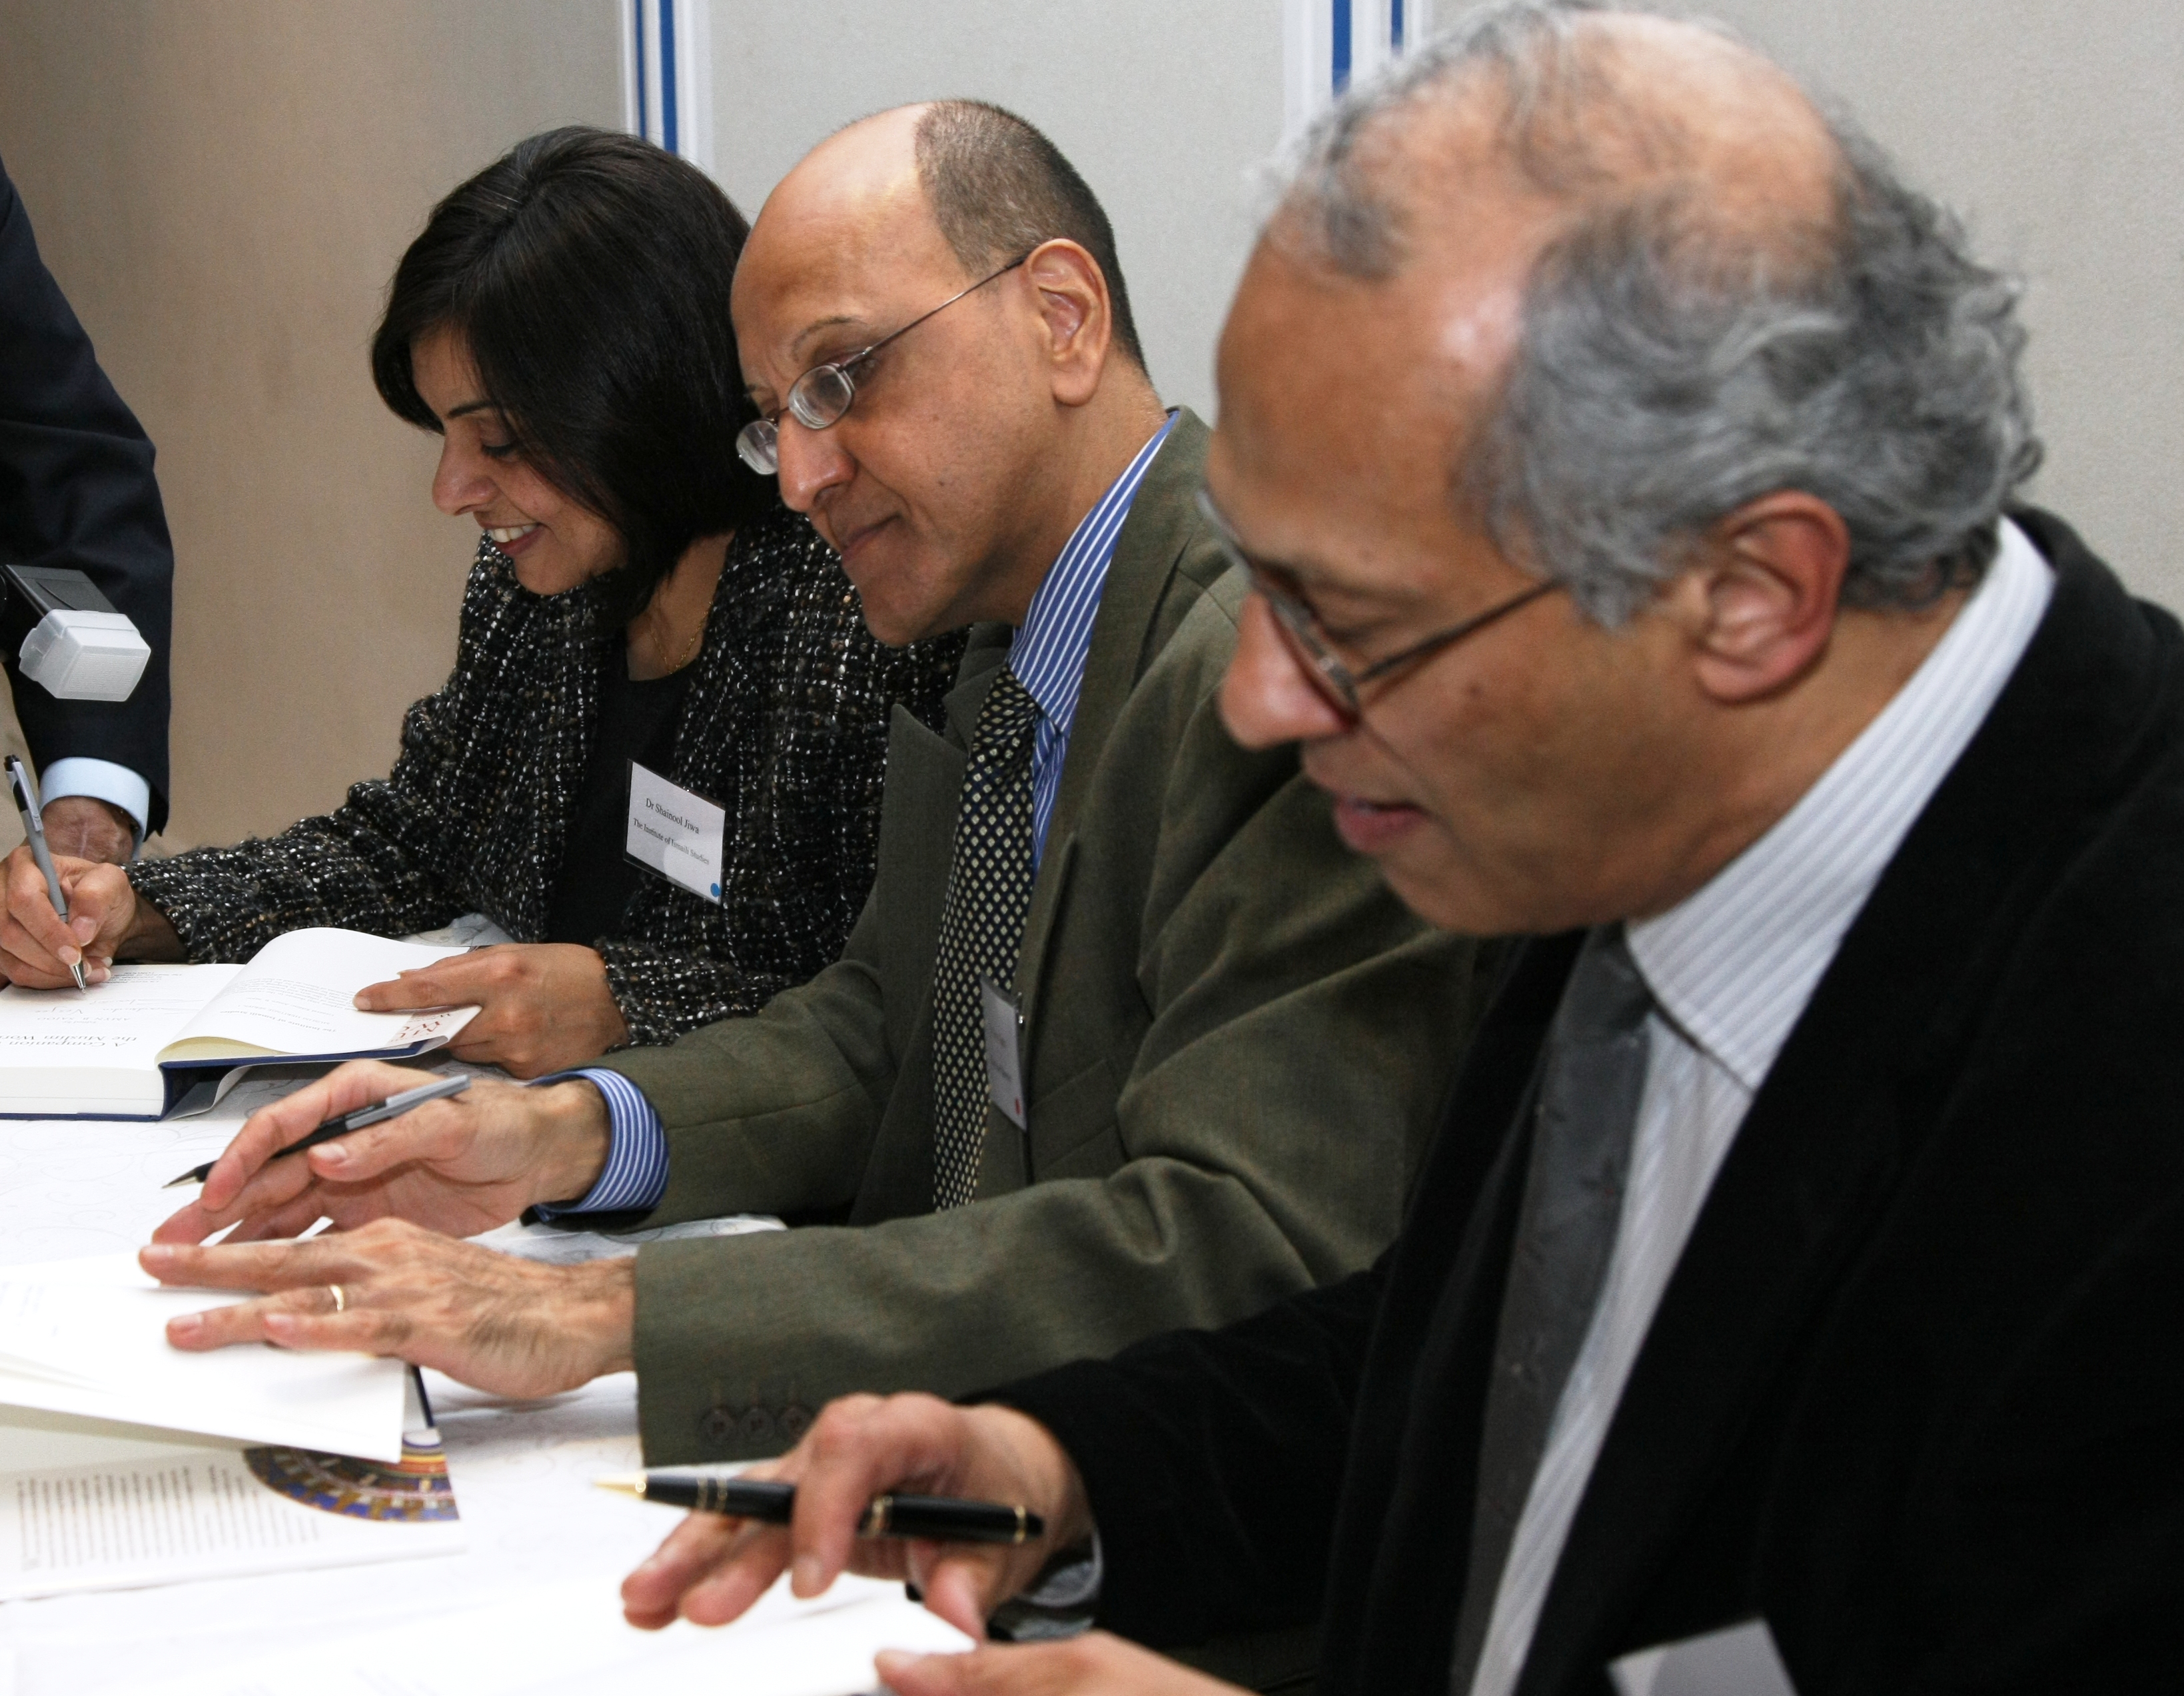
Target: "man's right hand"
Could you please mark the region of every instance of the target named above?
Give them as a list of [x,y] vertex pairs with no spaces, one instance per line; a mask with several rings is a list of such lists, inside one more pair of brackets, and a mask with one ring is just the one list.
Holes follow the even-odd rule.
[[[1065,1451],[1043,1425],[998,1406],[959,1408],[923,1394],[847,1397],[827,1406],[801,1442],[777,1462],[750,1475],[794,1481],[798,1485],[793,1525],[779,1527],[694,1513],[622,1585],[626,1615],[633,1625],[656,1629],[680,1616],[704,1625],[723,1625],[747,1610],[787,1568],[795,1595],[808,1598],[823,1592],[844,1570],[917,1582],[928,1608],[976,1639],[984,1638],[986,1619],[1000,1603],[1029,1588],[1052,1554],[1089,1540],[1092,1528],[1080,1478]],[[858,1525],[873,1496],[889,1492],[965,1497],[1028,1507],[1045,1520],[1045,1536],[1022,1546],[940,1544],[857,1537]]]
[[354,1062],[251,1117],[216,1163],[197,1198],[153,1232],[155,1242],[193,1243],[234,1222],[233,1243],[295,1236],[325,1215],[344,1230],[381,1219],[401,1219],[453,1236],[467,1236],[505,1224],[534,1203],[574,1200],[591,1188],[605,1163],[610,1131],[604,1104],[595,1088],[580,1080],[532,1090],[480,1078],[461,1096],[435,1102],[293,1156],[281,1152],[328,1119],[417,1085],[421,1073],[378,1062]]
[[12,983],[37,989],[72,985],[69,966],[81,958],[88,981],[102,981],[138,918],[139,902],[122,867],[58,856],[53,862],[70,906],[71,918],[64,922],[53,907],[45,879],[26,844],[17,847],[0,866],[0,878],[4,878],[5,912],[0,914],[0,969]]

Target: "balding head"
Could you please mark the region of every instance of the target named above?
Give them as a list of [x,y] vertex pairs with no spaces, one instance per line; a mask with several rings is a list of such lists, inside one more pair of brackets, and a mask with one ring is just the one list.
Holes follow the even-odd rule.
[[768,197],[755,226],[735,282],[736,315],[743,317],[751,296],[792,288],[815,272],[852,267],[917,276],[937,287],[961,280],[962,268],[937,226],[920,181],[915,151],[916,129],[923,108],[913,106],[887,111],[852,125],[827,137],[789,170]]
[[1682,543],[1734,508],[1774,488],[1801,487],[1834,504],[1850,528],[1854,554],[1844,596],[1858,605],[1918,604],[1984,567],[2001,508],[2039,460],[2019,369],[2023,343],[2012,286],[1972,259],[1954,220],[1912,189],[1848,120],[1826,114],[1782,69],[1716,29],[1659,17],[1511,0],[1475,14],[1340,105],[1306,139],[1267,239],[1278,251],[1359,279],[1479,267],[1490,242],[1509,284],[1494,407],[1477,410],[1451,450],[1457,492],[1531,568],[1567,582],[1587,609],[1612,623],[1630,615],[1673,571]]
[[2014,289],[1970,258],[1955,224],[1768,61],[1714,31],[1656,18],[1513,1],[1478,13],[1342,101],[1306,137],[1224,326],[1208,486],[1261,574],[1223,700],[1230,731],[1250,745],[1300,741],[1306,773],[1338,797],[1337,822],[1421,913],[1481,934],[1557,929],[1659,912],[1691,892],[1780,817],[1916,668],[1992,555],[2001,506],[2036,458],[2020,377]]
[[[750,398],[778,431],[781,494],[840,551],[876,634],[899,643],[984,618],[1017,622],[1078,520],[1157,426],[1161,411],[1136,354],[1113,270],[1112,235],[1089,191],[1051,144],[1020,118],[976,103],[950,101],[899,109],[855,123],[824,141],[782,180],[760,211],[734,280],[733,312]],[[843,365],[855,389],[849,410],[816,427],[787,408],[792,389],[821,364]]]
[[1833,219],[1841,155],[1828,123],[1791,77],[1753,51],[1705,26],[1641,14],[1582,12],[1526,4],[1498,8],[1418,52],[1367,98],[1345,103],[1312,137],[1284,203],[1286,235],[1303,237],[1339,268],[1362,276],[1381,276],[1444,242],[1480,193],[1525,203],[1546,233],[1585,210],[1647,194],[1690,193],[1748,243],[1802,245]]

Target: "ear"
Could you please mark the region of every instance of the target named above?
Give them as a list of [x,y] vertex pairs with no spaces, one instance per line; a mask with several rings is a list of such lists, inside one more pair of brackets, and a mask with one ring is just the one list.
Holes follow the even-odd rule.
[[1056,238],[1034,248],[1023,265],[1040,314],[1045,354],[1056,399],[1067,406],[1089,403],[1098,388],[1112,342],[1112,317],[1107,285],[1098,265],[1085,249],[1072,241]]
[[1849,552],[1848,528],[1828,504],[1801,491],[1770,494],[1736,510],[1711,527],[1701,543],[1696,561],[1682,573],[1669,594],[1671,615],[1683,626],[1694,651],[1695,676],[1703,691],[1720,703],[1734,705],[1771,696],[1806,674],[1824,654],[1832,633]]

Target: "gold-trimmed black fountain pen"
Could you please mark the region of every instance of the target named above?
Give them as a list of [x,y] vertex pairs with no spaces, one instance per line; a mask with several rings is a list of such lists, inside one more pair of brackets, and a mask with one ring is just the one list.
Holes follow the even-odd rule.
[[[873,1498],[859,1526],[859,1535],[945,1542],[1017,1544],[1044,1535],[1043,1518],[1022,1507],[956,1498],[888,1494]],[[661,1468],[638,1474],[596,1479],[597,1486],[664,1504],[773,1524],[788,1524],[793,1512],[796,1486],[788,1482],[749,1479],[708,1468]]]

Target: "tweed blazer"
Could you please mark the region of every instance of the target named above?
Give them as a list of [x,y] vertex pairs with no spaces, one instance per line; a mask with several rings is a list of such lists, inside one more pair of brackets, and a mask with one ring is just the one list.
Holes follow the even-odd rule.
[[[636,1348],[644,1448],[654,1461],[749,1455],[786,1446],[826,1398],[854,1389],[950,1392],[1181,1325],[1214,1325],[1367,1265],[1396,1230],[1404,1191],[1471,1013],[1471,944],[1428,931],[1336,838],[1327,800],[1301,777],[1293,751],[1245,752],[1221,726],[1216,701],[1245,589],[1194,507],[1208,432],[1186,413],[1152,462],[1116,544],[1017,968],[1028,1133],[992,1114],[974,1202],[933,1212],[932,976],[970,732],[1011,639],[1005,626],[976,629],[940,734],[900,711],[894,718],[877,883],[843,960],[760,1015],[610,1062],[647,1093],[668,1130],[670,1181],[654,1221],[747,1210],[834,1221],[781,1233],[651,1244],[638,1254]],[[1356,1134],[1333,1142],[1318,1129],[1339,1114]]]
[[[723,806],[727,816],[722,900],[716,904],[649,874],[641,879],[615,930],[595,942],[633,1043],[658,1043],[710,1021],[755,1011],[779,990],[805,980],[838,956],[872,880],[889,708],[934,722],[963,643],[960,636],[894,650],[872,639],[838,561],[804,519],[777,507],[744,527],[731,544],[677,733],[671,778]],[[464,602],[455,667],[446,685],[409,710],[393,773],[353,786],[343,806],[267,838],[133,866],[131,883],[172,922],[192,961],[245,961],[273,936],[309,925],[337,925],[390,935],[431,929],[480,911],[521,942],[542,939],[591,747],[602,672],[622,633],[601,628],[588,586],[547,598],[522,589],[506,555],[482,538]]]

